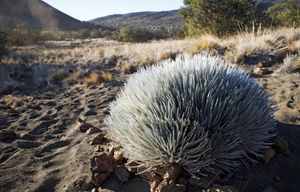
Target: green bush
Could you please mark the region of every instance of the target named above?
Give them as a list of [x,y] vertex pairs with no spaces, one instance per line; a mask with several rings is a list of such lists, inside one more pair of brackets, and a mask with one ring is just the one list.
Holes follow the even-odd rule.
[[237,32],[241,27],[243,28],[254,23],[261,24],[267,23],[268,19],[264,15],[263,11],[257,3],[253,0],[191,0],[184,0],[185,7],[181,9],[180,13],[184,17],[187,35],[192,36],[197,35],[203,33],[211,33],[219,36],[231,34]]
[[126,26],[128,27],[123,27],[119,29],[114,33],[113,38],[114,39],[119,41],[128,42],[144,42],[155,39],[161,39],[166,38],[169,36],[163,31],[151,31],[134,27]]
[[288,0],[287,2],[283,3],[276,4],[269,8],[267,11],[276,26],[283,26],[292,27],[290,26],[299,27],[300,25],[300,5],[298,1],[296,0]]
[[103,38],[108,36],[109,35],[109,31],[103,30],[101,29],[97,29],[99,30],[91,30],[90,33],[90,38]]
[[17,23],[13,29],[13,30],[9,32],[8,41],[10,45],[18,46],[22,46],[32,44],[37,44],[39,41],[39,33],[38,31],[34,31],[29,29],[24,25],[20,23]]

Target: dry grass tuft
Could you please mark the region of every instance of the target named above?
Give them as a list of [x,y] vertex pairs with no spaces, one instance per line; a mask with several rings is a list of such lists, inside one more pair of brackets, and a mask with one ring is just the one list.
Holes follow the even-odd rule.
[[101,71],[101,76],[104,81],[111,81],[112,79],[112,74],[110,72],[106,71]]
[[192,55],[198,54],[203,51],[208,51],[213,53],[217,53],[221,50],[225,48],[222,46],[222,42],[219,38],[212,35],[207,34],[201,36],[197,39],[195,39],[195,42],[193,46],[189,49],[189,53]]
[[146,67],[152,65],[156,63],[153,59],[149,58],[145,58],[141,60],[139,65],[142,67]]
[[287,73],[289,73],[299,68],[300,68],[300,56],[298,55],[294,55],[288,54],[284,59],[282,64],[274,73],[275,76]]
[[84,78],[84,82],[88,84],[95,84],[99,82],[100,81],[100,77],[99,73],[93,72],[91,74]]
[[0,99],[0,103],[4,105],[8,108],[12,110],[16,110],[16,108],[21,106],[28,105],[28,102],[26,98],[23,98],[12,95],[6,95],[4,96]]
[[[260,29],[256,30],[254,29],[250,32],[244,32],[237,35],[227,40],[227,42],[231,48],[230,53],[225,54],[226,59],[232,62],[242,64],[247,64],[254,65],[260,63],[266,63],[266,65],[271,65],[282,60],[288,49],[281,35],[277,32],[268,31],[268,30],[263,31]],[[271,61],[273,63],[267,63]]]
[[170,60],[168,59],[172,60],[175,60],[177,55],[177,53],[168,52],[164,52],[166,53],[161,54],[159,60],[159,61]]
[[137,71],[137,67],[133,65],[131,65],[127,62],[125,61],[119,60],[116,66],[119,70],[120,69],[123,74],[131,74]]

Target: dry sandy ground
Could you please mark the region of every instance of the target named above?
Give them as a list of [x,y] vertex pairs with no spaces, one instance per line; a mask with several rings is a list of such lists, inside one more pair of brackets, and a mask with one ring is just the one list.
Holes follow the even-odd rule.
[[[15,191],[82,191],[91,187],[82,185],[88,182],[91,178],[90,165],[90,158],[95,154],[94,147],[89,144],[91,139],[100,132],[104,126],[103,122],[104,118],[108,113],[107,106],[113,100],[129,75],[122,74],[112,65],[110,69],[114,80],[93,85],[77,84],[65,87],[61,86],[28,91],[26,95],[14,95],[16,100],[21,99],[17,105],[12,107],[3,104],[3,95],[0,107],[0,131],[4,130],[14,132],[1,138],[0,145],[0,192]],[[288,74],[275,76],[269,75],[260,75],[255,77],[269,92],[276,109],[275,115],[278,122],[278,131],[281,137],[285,138],[288,142],[289,153],[276,153],[268,164],[260,162],[256,166],[241,172],[238,178],[228,179],[219,183],[225,185],[233,185],[244,191],[263,191],[267,188],[272,191],[286,191],[295,192],[300,191],[300,109],[300,74],[295,72]],[[128,182],[122,183],[112,174],[108,180],[104,182],[103,187],[115,191],[149,191],[149,184],[139,177],[131,175]],[[94,127],[93,131],[85,133],[80,132],[81,119]],[[188,191],[202,191],[192,187],[188,185]]]
[[112,81],[108,83],[98,84],[91,86],[77,84],[69,88],[57,87],[51,89],[37,90],[26,96],[17,95],[16,98],[22,98],[21,104],[14,109],[8,108],[2,105],[0,112],[0,130],[13,130],[19,137],[1,141],[0,146],[1,155],[0,162],[0,192],[13,191],[65,191],[73,187],[74,182],[80,180],[87,180],[90,176],[90,167],[89,159],[93,153],[93,148],[89,145],[89,141],[93,136],[93,134],[88,135],[80,132],[79,127],[80,125],[79,118],[84,120],[95,127],[94,134],[100,131],[104,117],[107,113],[107,106],[109,102],[113,100],[120,87],[120,82],[116,81]]

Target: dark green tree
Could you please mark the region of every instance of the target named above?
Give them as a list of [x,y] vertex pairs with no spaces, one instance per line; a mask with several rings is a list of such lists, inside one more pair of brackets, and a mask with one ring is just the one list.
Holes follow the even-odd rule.
[[250,25],[257,24],[257,25],[266,23],[266,18],[262,10],[258,4],[253,0],[184,0],[185,7],[180,11],[185,21],[185,24],[187,35],[191,36],[196,35],[200,33],[211,33],[218,36],[227,35],[236,32],[241,28],[244,28]]
[[283,26],[292,27],[290,26],[299,27],[300,25],[300,2],[297,0],[288,0],[287,2],[276,4],[270,7],[267,11],[273,21],[275,25],[279,26]]

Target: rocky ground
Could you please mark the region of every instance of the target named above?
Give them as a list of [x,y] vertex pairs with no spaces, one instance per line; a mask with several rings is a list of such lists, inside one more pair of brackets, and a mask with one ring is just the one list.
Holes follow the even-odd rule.
[[[298,67],[286,73],[275,73],[282,66],[278,64],[267,66],[256,65],[250,67],[241,65],[241,67],[250,72],[257,80],[270,94],[271,100],[276,108],[275,114],[279,136],[275,138],[273,147],[266,151],[264,159],[260,160],[256,166],[244,168],[230,176],[221,179],[209,178],[198,180],[190,178],[185,172],[173,167],[166,169],[147,171],[137,176],[137,170],[129,166],[134,164],[123,157],[122,149],[105,138],[104,125],[104,117],[109,114],[108,107],[109,103],[113,101],[131,72],[135,72],[135,68],[124,70],[118,66],[118,61],[99,60],[96,68],[94,63],[83,65],[77,64],[74,68],[68,68],[72,78],[64,70],[61,78],[51,76],[52,71],[47,73],[48,81],[37,84],[29,79],[32,74],[32,66],[15,68],[24,72],[12,73],[18,76],[19,80],[18,89],[14,86],[4,90],[0,96],[0,191],[102,191],[173,191],[267,191],[300,191],[299,175],[300,177],[300,76]],[[9,67],[3,65],[2,72]]]

